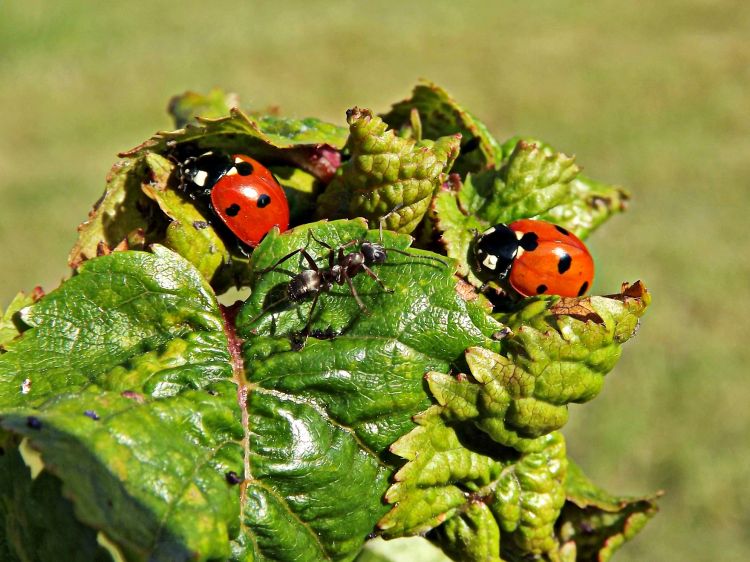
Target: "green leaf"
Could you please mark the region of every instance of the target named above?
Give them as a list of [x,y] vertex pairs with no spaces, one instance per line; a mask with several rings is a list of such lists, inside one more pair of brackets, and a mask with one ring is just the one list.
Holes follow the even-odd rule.
[[556,432],[543,438],[544,442],[539,451],[522,454],[482,438],[482,434],[469,427],[446,423],[439,407],[432,407],[415,420],[420,424],[391,447],[392,452],[408,461],[395,476],[386,498],[394,507],[378,524],[386,537],[429,532],[428,537],[456,559],[471,561],[500,560],[500,549],[511,554],[510,559],[517,559],[518,555],[554,553],[558,545],[554,532],[554,525],[565,500],[564,486],[566,467],[565,447],[562,435]]
[[316,198],[322,187],[320,181],[311,174],[298,168],[287,166],[271,166],[271,170],[277,180],[284,189],[290,209],[290,224],[300,224],[309,221],[310,217],[314,215]]
[[[306,326],[311,302],[289,303],[282,294],[291,277],[302,269],[298,255],[269,271],[278,260],[298,248],[304,248],[324,268],[330,251],[307,234],[335,248],[352,240],[378,241],[378,231],[368,231],[364,220],[313,223],[278,235],[270,234],[255,251],[250,264],[257,273],[251,295],[237,318],[238,334],[247,340],[242,353],[252,390],[249,403],[249,428],[253,443],[252,450],[263,452],[266,458],[251,457],[254,474],[261,474],[266,488],[253,489],[252,501],[297,514],[296,518],[275,521],[263,539],[289,548],[299,536],[319,537],[320,545],[311,546],[312,558],[353,556],[386,509],[382,502],[392,470],[388,446],[414,427],[411,417],[431,404],[423,383],[423,375],[437,366],[446,370],[472,341],[492,346],[489,336],[499,327],[478,302],[466,302],[457,291],[452,269],[424,251],[409,249],[409,237],[383,232],[385,247],[408,252],[408,256],[390,250],[386,263],[373,266],[373,271],[392,292],[388,292],[364,273],[355,276],[352,283],[370,313],[362,312],[345,284],[320,295],[308,336],[300,350],[299,332]],[[258,516],[246,510],[245,518]]]
[[227,471],[243,474],[243,431],[227,340],[216,300],[200,274],[182,258],[158,246],[154,253],[120,252],[84,263],[76,276],[23,312],[23,321],[31,327],[0,356],[0,414],[3,429],[27,440],[41,454],[46,472],[60,480],[63,496],[72,498],[75,518],[87,527],[97,529],[128,560],[204,560],[229,557],[228,536],[238,533],[238,489],[226,482]]
[[381,218],[386,218],[384,224],[388,229],[405,233],[412,232],[419,224],[427,211],[433,196],[443,181],[458,153],[460,139],[458,135],[444,136],[434,141],[430,140],[418,141],[397,136],[383,121],[368,110],[354,108],[347,113],[350,130],[349,149],[352,157],[340,168],[339,172],[318,200],[318,215],[322,218],[353,218],[362,216],[368,219],[372,227],[378,227]]
[[35,479],[30,478],[29,469],[18,450],[19,439],[4,432],[0,442],[3,454],[0,458],[0,488],[3,492],[3,500],[0,504],[0,526],[3,530],[4,544],[0,544],[0,559],[7,562],[25,561],[44,562],[52,560],[63,560],[73,562],[108,562],[112,559],[107,552],[97,544],[96,531],[83,525],[75,518],[72,503],[61,495],[61,481],[47,471],[43,471]]
[[490,508],[484,502],[468,503],[466,508],[457,515],[449,519],[430,534],[430,538],[444,550],[452,559],[467,562],[502,562],[500,555],[501,532]]
[[[403,135],[430,138],[461,134],[461,151],[453,167],[454,171],[463,175],[469,172],[477,172],[500,165],[501,148],[482,122],[465,110],[444,90],[426,80],[415,87],[410,98],[393,105],[390,111],[382,117],[385,123],[393,129],[401,130]],[[411,129],[412,111],[418,111],[421,128],[421,135],[415,135]]]
[[41,287],[36,287],[29,296],[21,292],[16,295],[0,318],[0,354],[4,348],[4,346],[16,338],[23,330],[24,326],[20,326],[17,319],[22,309],[31,305],[44,295]]
[[524,451],[534,451],[545,445],[544,436],[564,426],[568,417],[567,404],[588,402],[599,393],[606,375],[620,358],[622,344],[634,334],[639,319],[650,302],[650,296],[639,281],[620,295],[578,298],[540,297],[525,300],[517,312],[495,315],[511,332],[501,343],[503,351],[497,352],[480,347],[471,348],[465,353],[470,374],[457,377],[440,372],[431,372],[426,376],[431,392],[444,408],[443,415],[452,420],[472,422],[497,442]]
[[[89,221],[81,225],[78,243],[71,254],[71,267],[78,267],[86,259],[129,247],[128,239],[134,240],[134,233],[140,233],[140,245],[161,244],[175,251],[190,261],[211,284],[217,293],[222,293],[231,286],[245,284],[248,258],[238,252],[235,245],[227,245],[213,226],[191,200],[175,189],[171,180],[174,169],[173,162],[157,154],[146,152],[124,166],[116,165],[102,203],[92,211]],[[132,227],[131,236],[119,239],[125,229],[113,226],[120,221]]]
[[198,124],[198,118],[213,119],[224,117],[230,113],[231,108],[240,106],[237,94],[227,93],[218,88],[214,88],[205,95],[189,91],[171,98],[168,105],[168,111],[174,120],[175,128],[182,128],[189,124]]
[[529,555],[551,555],[556,552],[558,545],[554,532],[554,527],[565,501],[565,482],[567,467],[565,443],[562,434],[556,432],[544,437],[544,445],[539,451],[525,454],[508,470],[504,472],[499,480],[493,502],[489,505],[498,520],[504,536],[508,533],[511,540],[502,542],[503,553],[511,560],[525,557]]
[[146,239],[150,242],[159,237],[157,233],[165,227],[165,221],[159,216],[157,207],[147,198],[142,189],[142,184],[148,182],[151,171],[145,157],[118,161],[108,175],[105,192],[90,212],[88,219],[78,227],[79,235],[76,243],[69,254],[68,263],[74,270],[86,260],[109,253],[114,249],[128,249],[131,245],[129,241],[138,239],[142,244]]
[[468,175],[457,189],[440,191],[433,202],[436,225],[448,255],[459,262],[459,272],[477,287],[483,283],[474,270],[475,265],[472,253],[472,244],[477,234],[498,223],[507,223],[524,218],[542,219],[563,226],[583,239],[616,212],[624,210],[628,195],[622,189],[599,183],[579,175],[579,169],[570,157],[554,152],[548,145],[532,139],[513,140],[515,144],[506,143],[501,153],[506,155],[501,168]]
[[151,151],[165,156],[179,146],[187,143],[204,150],[222,150],[227,152],[248,154],[262,161],[268,158],[287,162],[303,169],[325,181],[330,180],[340,163],[339,149],[343,148],[347,139],[347,129],[313,118],[299,120],[274,116],[251,116],[236,107],[231,107],[227,116],[212,119],[199,117],[174,131],[158,133],[140,145],[120,155],[131,159]]
[[611,495],[592,483],[577,465],[570,461],[566,485],[566,503],[557,526],[559,539],[564,548],[575,553],[577,561],[606,562],[623,543],[633,538],[658,511],[656,501],[660,494],[643,497],[618,497]]

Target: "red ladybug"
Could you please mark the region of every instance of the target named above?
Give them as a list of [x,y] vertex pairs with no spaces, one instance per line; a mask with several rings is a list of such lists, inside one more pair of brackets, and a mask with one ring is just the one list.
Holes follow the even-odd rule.
[[474,252],[479,268],[493,273],[500,279],[507,279],[514,290],[523,296],[550,294],[572,297],[584,295],[592,284],[594,273],[593,259],[583,242],[565,228],[540,220],[523,219],[507,224],[494,225],[476,238]]
[[183,188],[194,198],[208,198],[211,209],[238,239],[250,247],[256,247],[265,235],[276,225],[282,232],[288,229],[290,214],[285,192],[268,169],[251,157],[241,154],[231,155],[209,152],[200,156],[187,159],[183,164],[181,169]]

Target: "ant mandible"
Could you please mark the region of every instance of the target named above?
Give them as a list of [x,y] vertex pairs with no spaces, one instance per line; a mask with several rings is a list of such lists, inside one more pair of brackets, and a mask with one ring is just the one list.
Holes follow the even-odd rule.
[[[260,271],[264,273],[275,269],[298,254],[307,262],[308,268],[292,276],[285,289],[285,297],[274,303],[262,313],[284,301],[298,302],[313,294],[313,298],[307,322],[300,335],[307,336],[320,293],[329,292],[334,285],[347,285],[362,313],[369,314],[369,310],[362,301],[351,279],[362,271],[377,282],[385,292],[392,294],[393,290],[387,287],[370,266],[386,263],[388,251],[414,257],[414,256],[402,250],[384,247],[382,243],[382,220],[380,230],[380,242],[377,243],[355,239],[334,248],[316,237],[310,229],[307,236],[328,250],[328,268],[321,268],[303,246],[284,256],[271,266]],[[422,258],[440,262],[444,267],[448,265],[443,259],[430,256],[417,256]],[[359,244],[357,251],[347,253],[343,251]]]

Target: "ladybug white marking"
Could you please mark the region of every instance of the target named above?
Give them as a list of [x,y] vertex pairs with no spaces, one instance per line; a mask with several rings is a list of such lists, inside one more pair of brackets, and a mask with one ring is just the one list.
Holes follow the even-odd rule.
[[199,170],[195,175],[193,179],[193,182],[200,187],[204,187],[208,174],[205,170]]
[[497,256],[491,254],[487,254],[482,263],[483,266],[489,269],[494,271],[496,269],[497,265]]

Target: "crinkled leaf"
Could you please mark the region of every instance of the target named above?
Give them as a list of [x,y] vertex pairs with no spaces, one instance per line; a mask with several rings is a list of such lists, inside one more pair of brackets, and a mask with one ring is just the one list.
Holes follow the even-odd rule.
[[557,526],[559,539],[564,549],[575,553],[575,560],[582,562],[606,562],[623,543],[632,538],[658,511],[656,500],[660,494],[643,497],[618,497],[611,495],[592,483],[578,466],[570,461],[566,485],[566,503]]
[[107,178],[105,192],[90,212],[87,220],[78,227],[78,239],[70,253],[68,260],[71,267],[75,269],[86,260],[109,253],[115,248],[127,250],[130,246],[129,239],[141,238],[144,243],[157,242],[166,224],[157,207],[143,192],[141,185],[150,181],[152,171],[145,157],[119,161],[114,165]]
[[468,493],[477,492],[498,480],[505,466],[509,464],[509,452],[497,446],[494,456],[486,454],[479,446],[463,443],[472,439],[472,434],[461,435],[455,427],[444,424],[438,408],[434,407],[417,418],[418,426],[391,446],[391,452],[408,461],[395,475],[393,484],[386,495],[386,500],[395,506],[377,525],[386,537],[420,534],[427,532],[452,517],[469,502]]
[[229,152],[246,153],[262,161],[267,158],[288,162],[304,169],[326,182],[332,177],[340,163],[339,149],[343,148],[347,139],[347,129],[313,118],[299,120],[274,116],[251,116],[236,107],[231,107],[228,116],[212,119],[197,117],[194,123],[187,123],[184,128],[168,132],[160,132],[140,145],[121,155],[130,158],[150,152],[166,155],[182,145],[189,144],[203,150],[223,150]]
[[378,524],[386,537],[429,532],[428,537],[457,559],[470,561],[499,560],[501,547],[513,557],[517,554],[541,554],[556,551],[557,543],[553,528],[565,499],[564,487],[566,464],[564,439],[557,432],[545,437],[543,446],[536,452],[521,454],[488,440],[470,426],[459,424],[446,424],[439,407],[433,407],[417,418],[419,426],[397,441],[390,449],[408,462],[398,471],[385,499],[394,507]]
[[412,111],[417,110],[421,126],[421,136],[425,138],[435,138],[461,133],[461,151],[453,167],[454,171],[463,175],[469,172],[477,172],[500,165],[501,148],[482,122],[460,106],[444,89],[426,80],[415,87],[410,98],[395,104],[382,118],[389,127],[415,136],[413,131],[408,130],[411,126]]
[[482,284],[472,270],[471,247],[476,234],[497,223],[508,223],[518,219],[538,216],[566,200],[570,194],[570,183],[577,176],[578,168],[570,157],[560,154],[549,154],[535,145],[519,141],[515,149],[499,170],[492,170],[468,176],[458,190],[444,190],[439,193],[434,204],[437,220],[437,229],[442,232],[442,240],[449,255],[460,262],[461,273],[468,276],[469,280],[476,285]]
[[436,218],[436,229],[442,233],[441,239],[446,248],[448,255],[458,260],[460,273],[478,287],[482,282],[473,271],[472,244],[476,234],[497,223],[507,223],[524,218],[535,218],[549,221],[567,228],[583,239],[613,214],[624,210],[628,195],[622,189],[594,181],[581,175],[572,158],[556,152],[547,145],[532,139],[513,139],[514,144],[506,143],[501,152],[505,157],[499,169],[468,175],[457,189],[440,191],[433,204]]
[[243,431],[228,347],[218,306],[203,278],[189,263],[170,251],[156,247],[154,253],[120,252],[84,263],[76,276],[23,312],[23,321],[31,327],[0,356],[0,415],[4,429],[24,439],[43,456],[44,470],[61,481],[63,495],[72,499],[76,519],[89,528],[97,529],[128,560],[204,560],[229,557],[229,536],[239,532],[237,488],[231,486],[224,477],[228,471],[243,474]]
[[[145,152],[142,156],[116,164],[101,204],[94,208],[88,221],[80,227],[79,241],[71,254],[71,266],[77,267],[86,259],[130,247],[136,233],[141,233],[140,245],[158,243],[175,251],[190,261],[212,285],[216,292],[221,293],[231,286],[244,284],[248,260],[236,250],[236,242],[230,233],[225,234],[229,244],[217,234],[216,223],[211,223],[191,200],[175,189],[171,181],[174,165],[171,161],[154,153]],[[122,220],[132,229],[129,236],[120,228],[113,226]]]
[[303,268],[297,255],[271,271],[264,271],[293,250],[303,247],[324,268],[330,251],[307,234],[335,248],[352,240],[379,240],[377,231],[368,231],[364,220],[313,223],[279,235],[271,233],[254,252],[251,265],[256,273],[251,295],[237,318],[238,333],[246,339],[243,355],[251,389],[248,408],[252,473],[261,476],[264,487],[250,487],[244,518],[254,522],[261,512],[252,507],[257,502],[296,516],[275,520],[261,542],[263,548],[291,548],[299,536],[314,538],[310,559],[351,557],[388,507],[381,502],[393,468],[388,464],[390,444],[414,427],[411,417],[431,404],[423,383],[423,375],[437,366],[446,370],[471,342],[493,345],[489,337],[499,327],[478,302],[467,302],[457,293],[452,268],[423,251],[408,249],[410,237],[384,232],[384,246],[409,252],[410,256],[391,252],[386,263],[372,269],[393,292],[387,292],[363,272],[353,278],[353,285],[371,313],[362,313],[346,285],[338,286],[320,296],[306,342],[298,334],[306,325],[311,306],[310,299],[296,304],[285,301],[282,293],[291,276]]
[[383,121],[368,110],[354,108],[348,112],[348,122],[350,126],[349,148],[351,156],[318,200],[318,215],[322,218],[353,218],[362,216],[368,219],[372,227],[378,227],[381,218],[387,216],[384,225],[391,230],[406,233],[412,232],[422,220],[436,191],[443,181],[459,151],[460,135],[442,136],[436,140],[417,141],[413,139],[399,137]]
[[184,128],[188,123],[197,124],[198,118],[213,119],[224,117],[230,113],[231,108],[240,106],[237,94],[227,93],[218,88],[214,88],[205,95],[189,91],[171,98],[168,105],[168,111],[174,120],[175,128]]
[[440,546],[446,554],[455,560],[466,562],[503,562],[500,556],[501,532],[489,506],[483,502],[468,502],[464,509],[434,530],[430,535],[431,540]]
[[497,352],[479,347],[468,349],[465,357],[471,375],[457,377],[439,372],[428,373],[427,379],[431,390],[449,419],[471,421],[499,443],[525,451],[537,450],[545,443],[543,436],[563,426],[568,418],[567,404],[589,401],[599,393],[606,375],[620,358],[622,344],[634,334],[640,317],[650,302],[650,295],[639,281],[631,287],[625,287],[622,294],[605,297],[598,296],[579,298],[539,297],[525,300],[517,312],[495,315],[511,332],[501,343],[503,351]]
[[556,552],[558,543],[554,533],[554,527],[565,501],[565,482],[567,467],[565,440],[560,432],[548,434],[544,439],[544,446],[538,451],[522,455],[516,463],[502,474],[495,490],[494,501],[490,502],[490,507],[497,518],[504,536],[508,532],[510,540],[503,540],[502,547],[504,555],[511,560],[520,559],[530,555],[552,555]]

